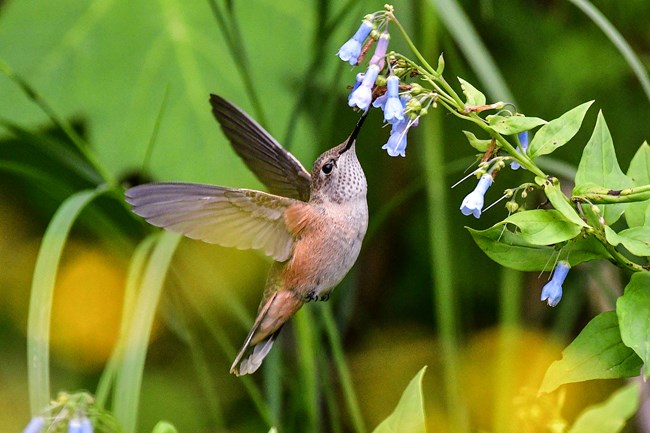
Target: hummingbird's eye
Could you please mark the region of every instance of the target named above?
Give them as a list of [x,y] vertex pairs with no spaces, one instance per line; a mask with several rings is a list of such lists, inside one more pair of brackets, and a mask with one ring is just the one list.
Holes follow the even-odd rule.
[[334,165],[334,162],[332,161],[327,163],[322,166],[322,172],[327,175],[331,173],[333,169]]

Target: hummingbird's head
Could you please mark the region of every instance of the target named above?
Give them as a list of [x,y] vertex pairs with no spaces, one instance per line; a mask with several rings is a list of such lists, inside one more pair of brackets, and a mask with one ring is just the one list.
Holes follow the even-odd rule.
[[314,164],[312,171],[311,200],[316,201],[330,201],[338,204],[357,199],[365,200],[367,189],[366,178],[357,157],[355,146],[358,133],[367,115],[367,110],[359,120],[350,136],[341,144],[321,154]]

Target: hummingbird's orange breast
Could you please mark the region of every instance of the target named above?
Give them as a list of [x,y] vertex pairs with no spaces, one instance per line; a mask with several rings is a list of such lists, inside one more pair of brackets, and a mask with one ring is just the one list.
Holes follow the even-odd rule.
[[285,218],[288,227],[297,237],[293,253],[281,272],[285,288],[296,292],[304,296],[308,294],[322,296],[330,292],[344,277],[357,259],[367,227],[368,217],[366,200],[357,200],[341,204],[316,205],[308,203],[296,205],[287,210]]

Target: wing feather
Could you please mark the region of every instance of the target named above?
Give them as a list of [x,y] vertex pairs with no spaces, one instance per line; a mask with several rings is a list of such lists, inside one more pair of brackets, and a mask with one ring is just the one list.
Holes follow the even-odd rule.
[[132,205],[134,213],[141,216],[153,225],[183,234],[188,237],[224,246],[242,249],[259,249],[278,261],[284,261],[288,259],[293,248],[294,238],[285,225],[283,216],[287,208],[300,202],[290,198],[278,196],[257,191],[188,183],[151,183],[134,187],[126,191],[126,201]]
[[236,106],[218,95],[211,94],[210,99],[213,113],[236,152],[256,176],[269,190],[273,194],[305,201],[309,201],[311,176],[301,163],[253,119]]

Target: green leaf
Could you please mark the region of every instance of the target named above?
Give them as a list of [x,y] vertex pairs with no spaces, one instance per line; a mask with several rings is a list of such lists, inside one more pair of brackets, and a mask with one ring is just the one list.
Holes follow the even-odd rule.
[[568,432],[569,433],[617,433],[621,431],[625,425],[626,421],[636,413],[639,403],[639,383],[632,383],[619,389],[610,396],[605,402],[588,407],[580,414]]
[[632,349],[626,346],[621,339],[617,315],[614,311],[599,314],[591,320],[571,344],[562,352],[563,356],[561,360],[553,362],[547,371],[540,387],[541,392],[550,393],[563,384],[579,382],[597,379],[607,379],[631,377],[639,374],[642,362]]
[[608,226],[605,226],[605,232],[606,238],[609,243],[614,246],[621,244],[631,253],[639,257],[650,257],[650,226],[639,227],[635,227],[621,231],[620,233],[617,233]]
[[181,238],[179,234],[163,231],[153,249],[141,282],[137,300],[133,308],[133,313],[122,359],[118,368],[113,398],[114,406],[114,414],[124,428],[126,433],[135,433],[139,401],[145,361],[152,326],[165,279],[172,257]]
[[[150,162],[151,174],[158,179],[181,180],[226,184],[257,182],[231,149],[211,113],[208,97],[210,92],[224,95],[264,124],[277,138],[282,139],[305,75],[312,60],[321,53],[310,44],[320,23],[303,17],[311,16],[312,4],[282,0],[255,0],[239,4],[226,14],[226,26],[220,26],[211,12],[209,2],[179,2],[163,0],[154,4],[147,0],[82,2],[67,0],[33,0],[3,4],[0,20],[0,50],[5,61],[36,89],[63,118],[82,115],[91,125],[89,139],[102,165],[117,175],[141,166],[164,93],[169,86],[168,102]],[[10,80],[0,79],[0,117],[29,128],[45,123],[47,119]],[[298,158],[313,158],[317,140],[313,140],[315,128],[311,122],[301,122],[292,141],[301,144],[294,152]],[[266,112],[267,122],[263,122],[251,103],[246,88],[250,88],[240,71],[242,63]],[[242,62],[230,49],[222,30],[233,36],[232,27],[241,29],[238,52],[247,54],[248,62]],[[38,32],[29,31],[36,10],[48,19],[40,23]],[[289,53],[302,60],[291,65],[291,74],[287,74],[286,57],[277,53]],[[272,33],[260,31],[271,23],[288,23],[275,27]],[[318,68],[315,73],[325,76],[332,68]]]
[[154,427],[152,431],[152,433],[178,433],[177,429],[171,424],[165,421],[159,421]]
[[520,229],[522,238],[528,242],[535,245],[550,245],[565,241],[573,238],[580,234],[581,230],[580,226],[566,220],[560,212],[556,210],[547,210],[536,209],[516,213],[506,218],[503,222],[514,224]]
[[[634,186],[640,186],[650,184],[650,147],[647,142],[644,142],[637,151],[632,160],[628,169],[627,176],[632,179]],[[629,227],[641,226],[645,225],[650,226],[650,200],[642,202],[629,204],[625,210],[625,218]]]
[[562,191],[559,182],[555,177],[552,181],[546,179],[543,185],[545,194],[555,209],[561,213],[567,220],[582,227],[588,227],[588,224],[580,218],[574,207],[568,202],[566,197]]
[[[597,122],[592,135],[584,150],[575,178],[577,191],[583,184],[596,184],[611,189],[621,189],[633,187],[633,183],[621,170],[618,164],[612,139],[602,112],[599,112]],[[607,223],[611,225],[620,218],[627,205],[623,204],[608,204],[599,206]]]
[[403,393],[397,406],[391,415],[388,416],[372,433],[426,433],[426,419],[424,409],[422,386],[422,380],[426,367],[423,367],[411,381]]
[[49,355],[50,327],[55,284],[61,256],[71,228],[81,211],[95,198],[106,191],[105,187],[96,189],[80,191],[66,199],[58,209],[49,224],[42,241],[37,258],[34,271],[29,305],[27,354],[30,361],[28,365],[28,377],[31,411],[33,415],[39,413],[49,405],[51,399],[49,377]]
[[[504,228],[504,223],[499,223],[492,227],[481,231],[466,227],[479,247],[493,260],[503,266],[521,271],[541,271],[549,268],[549,264],[559,252],[557,248],[550,246],[535,245],[526,241],[519,232],[514,233]],[[600,242],[591,237],[585,238],[580,237],[565,246],[564,250],[572,267],[587,261],[607,258],[610,256]]]
[[484,152],[488,150],[490,143],[493,141],[490,139],[479,139],[471,132],[463,130],[464,134],[468,140],[470,145],[474,148],[480,152]]
[[650,272],[639,272],[632,275],[631,279],[625,289],[624,295],[617,300],[616,310],[620,326],[622,340],[624,344],[633,350],[644,361],[644,377],[647,379],[650,375]]
[[594,101],[590,101],[580,105],[565,113],[557,119],[552,120],[548,123],[540,128],[533,138],[528,149],[528,155],[532,158],[548,154],[567,143],[579,130],[588,109]]
[[468,82],[463,79],[458,77],[462,90],[466,97],[466,105],[473,106],[481,106],[486,104],[486,99],[485,95]]
[[496,132],[505,135],[511,135],[530,130],[547,122],[540,118],[535,117],[515,116],[510,116],[506,117],[502,116],[489,116],[488,121],[490,128]]

